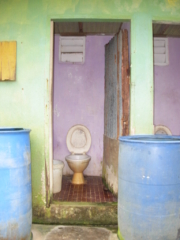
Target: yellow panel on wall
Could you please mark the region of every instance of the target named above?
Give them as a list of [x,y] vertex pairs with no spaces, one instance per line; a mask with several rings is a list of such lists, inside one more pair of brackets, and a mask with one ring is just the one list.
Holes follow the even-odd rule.
[[0,80],[4,81],[5,80],[16,80],[16,48],[17,44],[16,41],[12,41],[8,42],[9,41],[3,41],[5,42],[0,42]]

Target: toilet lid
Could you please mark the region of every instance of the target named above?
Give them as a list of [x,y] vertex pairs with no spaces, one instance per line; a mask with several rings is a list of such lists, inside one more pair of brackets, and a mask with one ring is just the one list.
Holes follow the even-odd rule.
[[85,126],[81,125],[76,125],[71,128],[70,129],[67,134],[66,141],[67,147],[68,149],[71,153],[80,154],[88,152],[89,148],[90,150],[91,142],[91,135],[89,131]]

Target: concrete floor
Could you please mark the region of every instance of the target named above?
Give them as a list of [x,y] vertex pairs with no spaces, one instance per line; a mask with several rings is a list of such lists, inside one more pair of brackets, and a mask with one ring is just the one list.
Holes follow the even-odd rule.
[[114,233],[106,228],[77,226],[65,226],[59,225],[61,226],[47,225],[43,225],[33,224],[32,226],[33,240],[118,240],[117,233]]

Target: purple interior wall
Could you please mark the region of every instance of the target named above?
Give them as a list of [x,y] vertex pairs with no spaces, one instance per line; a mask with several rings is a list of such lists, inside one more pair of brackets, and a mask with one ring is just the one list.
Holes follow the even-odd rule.
[[64,161],[65,165],[63,172],[64,175],[72,173],[65,161],[65,156],[70,154],[66,145],[66,136],[68,131],[73,125],[82,124],[86,126],[90,131],[92,139],[91,147],[88,153],[91,157],[91,160],[88,167],[84,172],[86,175],[99,176],[102,174],[102,168],[101,164],[103,159],[103,144],[104,122],[104,84],[105,62],[105,53],[104,46],[113,37],[109,36],[86,36],[85,64],[59,63],[59,35],[55,35],[54,54],[54,95],[53,103],[54,107],[53,122],[53,139],[54,159],[60,160]]
[[180,38],[169,38],[169,65],[165,66],[154,66],[154,87],[155,91],[154,104],[154,125],[163,125],[169,128],[173,135],[180,135]]

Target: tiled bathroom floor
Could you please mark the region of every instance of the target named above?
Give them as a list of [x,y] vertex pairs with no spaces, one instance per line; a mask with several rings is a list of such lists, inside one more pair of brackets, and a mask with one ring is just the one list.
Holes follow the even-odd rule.
[[60,193],[57,193],[53,195],[53,200],[55,201],[59,201],[80,202],[94,202],[98,203],[109,202],[117,202],[117,198],[109,191],[104,190],[103,188],[104,186],[102,182],[102,178],[101,177],[93,176],[86,176],[85,179],[87,180],[87,184],[81,185],[75,185],[71,184],[71,182],[72,176],[63,176],[62,183],[62,189]]

